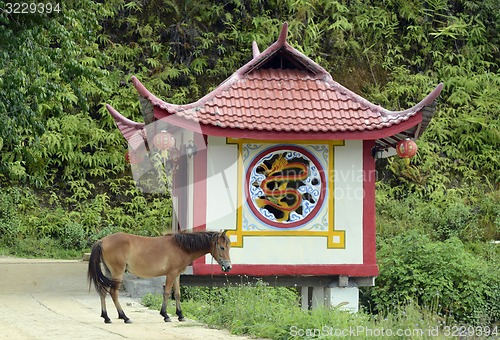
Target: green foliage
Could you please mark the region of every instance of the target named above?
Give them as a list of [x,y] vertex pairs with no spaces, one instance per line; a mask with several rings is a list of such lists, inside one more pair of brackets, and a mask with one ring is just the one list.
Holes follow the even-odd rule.
[[63,226],[61,231],[61,235],[58,236],[61,242],[61,245],[66,249],[82,249],[87,246],[85,230],[81,224],[77,222],[72,222],[70,221]]
[[21,222],[16,211],[15,207],[19,204],[20,198],[18,190],[14,189],[5,189],[0,187],[0,236],[8,246],[13,246],[16,242],[16,240],[21,228]]
[[101,60],[102,56],[93,40],[93,33],[99,29],[96,12],[99,6],[91,1],[83,1],[78,4],[64,4],[64,10],[59,14],[53,13],[48,21],[42,14],[27,15],[21,14],[7,14],[4,10],[0,15],[0,27],[3,39],[0,43],[0,50],[3,56],[0,60],[0,121],[0,136],[4,142],[0,164],[0,172],[8,179],[34,184],[40,187],[44,185],[44,173],[39,171],[45,166],[45,159],[40,151],[40,139],[44,132],[48,118],[74,114],[78,111],[88,113],[95,108],[96,103],[88,100],[104,92],[101,78],[106,77],[107,71],[95,63],[88,63],[92,59]]
[[406,194],[400,198],[393,198],[395,194],[384,185],[379,183],[377,190],[377,227],[380,236],[384,238],[392,237],[410,230],[417,230],[422,233],[429,236],[434,240],[439,240],[443,241],[451,237],[457,237],[464,241],[474,242],[495,239],[500,235],[500,197],[498,191],[484,194],[481,198],[472,196],[467,199],[462,192],[455,190],[448,190],[444,196],[430,200],[423,200],[416,194]]
[[406,305],[408,302],[415,301],[420,305],[430,309],[442,316],[451,317],[462,323],[482,325],[493,323],[500,319],[499,309],[500,301],[500,273],[497,267],[489,263],[479,256],[469,253],[458,238],[453,237],[443,242],[434,242],[428,237],[415,231],[399,235],[387,240],[379,241],[378,252],[380,273],[375,287],[367,289],[365,300],[371,311],[382,313],[391,313],[396,306]]
[[53,257],[80,257],[83,251],[87,251],[95,241],[113,232],[122,231],[147,236],[159,236],[169,231],[171,227],[171,207],[170,202],[160,197],[152,197],[147,199],[138,192],[133,183],[129,178],[129,197],[114,196],[120,201],[111,204],[110,197],[105,193],[97,195],[93,198],[75,202],[73,195],[65,199],[58,198],[54,193],[50,196],[40,192],[29,189],[7,188],[0,188],[0,246],[10,247],[9,253],[18,256]]
[[[500,176],[500,159],[498,151],[500,147],[500,117],[499,113],[500,105],[500,76],[490,73],[455,76],[447,79],[443,96],[447,102],[438,106],[443,108],[438,111],[422,138],[418,142],[419,152],[415,160],[410,166],[400,159],[390,159],[387,169],[395,176],[389,183],[393,186],[403,190],[416,193],[420,196],[441,199],[449,189],[455,189],[463,191],[475,188],[474,194],[499,190]],[[466,86],[466,92],[459,94]],[[412,77],[407,74],[407,81]],[[407,97],[414,94],[406,93]],[[468,98],[464,93],[470,94]]]
[[69,182],[76,199],[87,199],[85,192],[76,192],[83,186],[75,184],[84,179],[103,178],[110,175],[122,173],[125,169],[123,142],[122,137],[118,131],[110,133],[99,127],[96,121],[84,114],[77,114],[60,117],[54,117],[49,119],[46,124],[46,132],[42,135],[39,147],[41,147],[41,157],[45,160],[47,169],[53,170],[44,176],[48,184],[52,184],[61,180]]
[[201,303],[196,311],[196,315],[202,322],[230,329],[236,334],[248,334],[258,336],[270,337],[284,334],[293,315],[293,311],[285,311],[291,306],[295,307],[298,305],[296,292],[284,287],[271,288],[262,282],[255,285],[246,285],[213,289],[202,287],[191,287],[186,295],[186,299],[195,299]]
[[[82,2],[64,4],[64,11],[46,21],[39,15],[14,16],[2,12],[0,20],[4,38],[0,46],[4,58],[0,58],[0,112],[1,118],[0,137],[3,141],[0,175],[5,180],[26,182],[42,187],[61,180],[106,178],[123,172],[124,143],[102,103],[108,102],[133,119],[140,119],[135,89],[127,85],[132,74],[138,75],[153,92],[174,103],[192,103],[213,88],[250,58],[251,41],[255,40],[263,48],[273,42],[283,21],[289,21],[289,42],[331,72],[339,82],[370,99],[387,107],[403,109],[417,102],[439,81],[444,81],[445,87],[437,115],[419,144],[421,151],[414,165],[419,169],[407,179],[400,167],[390,167],[395,175],[406,179],[396,183],[424,195],[441,194],[447,188],[465,183],[474,185],[486,182],[494,189],[500,181],[500,168],[497,150],[500,146],[498,109],[500,105],[498,66],[500,21],[498,1],[444,0],[407,2],[396,0],[373,3],[361,1],[300,1],[270,2],[229,0],[220,5],[205,1],[179,3],[168,1],[108,1],[104,4],[87,0]],[[91,185],[82,185],[87,189],[76,193],[82,197],[93,193]],[[449,183],[442,182],[445,173]]]

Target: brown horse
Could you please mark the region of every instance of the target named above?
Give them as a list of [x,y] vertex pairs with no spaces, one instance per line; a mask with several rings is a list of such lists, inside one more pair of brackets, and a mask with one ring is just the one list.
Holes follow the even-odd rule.
[[[148,278],[166,275],[166,282],[163,295],[163,301],[160,313],[166,322],[170,321],[166,307],[173,285],[176,304],[176,311],[179,321],[184,321],[180,303],[180,275],[188,265],[198,258],[208,253],[217,261],[224,272],[229,272],[232,268],[229,254],[230,246],[230,241],[225,232],[219,232],[207,231],[201,232],[170,234],[158,237],[146,237],[122,233],[111,234],[98,241],[93,245],[89,261],[88,272],[89,290],[92,282],[100,296],[101,304],[101,315],[105,323],[112,323],[107,314],[105,299],[109,292],[117,310],[119,319],[123,319],[125,323],[131,323],[130,319],[126,316],[118,300],[118,291],[122,281],[125,270],[139,277]],[[101,263],[103,263],[106,275],[101,271]]]

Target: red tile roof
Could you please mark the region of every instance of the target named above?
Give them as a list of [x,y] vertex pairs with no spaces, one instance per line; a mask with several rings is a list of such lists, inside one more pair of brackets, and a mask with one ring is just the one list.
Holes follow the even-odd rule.
[[[331,139],[375,139],[388,137],[397,133],[404,133],[395,140],[404,139],[409,135],[415,138],[421,135],[433,114],[435,102],[442,89],[442,83],[418,104],[411,108],[403,111],[390,111],[370,102],[334,81],[329,73],[310,59],[286,43],[287,26],[285,23],[277,41],[260,54],[255,44],[253,45],[254,57],[213,91],[194,103],[182,105],[168,103],[151,94],[134,76],[132,80],[134,85],[151,110],[152,104],[155,119],[172,118],[181,125],[191,123],[199,124],[205,134],[227,135],[258,138],[264,132],[281,134],[292,140],[294,134],[307,135],[318,134]],[[396,126],[411,119],[410,123],[399,129]],[[393,144],[390,140],[387,144]]]

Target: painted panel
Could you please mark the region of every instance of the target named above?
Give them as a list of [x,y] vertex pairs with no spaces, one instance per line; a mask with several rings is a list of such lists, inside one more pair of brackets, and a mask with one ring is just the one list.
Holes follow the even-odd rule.
[[[266,230],[293,230],[306,228],[327,231],[328,208],[324,201],[329,189],[326,174],[328,167],[328,159],[330,154],[328,145],[299,146],[295,145],[279,145],[268,147],[264,144],[242,144],[245,175],[243,186],[245,201],[243,207],[243,230],[251,230],[255,229]],[[307,223],[319,219],[318,221]]]

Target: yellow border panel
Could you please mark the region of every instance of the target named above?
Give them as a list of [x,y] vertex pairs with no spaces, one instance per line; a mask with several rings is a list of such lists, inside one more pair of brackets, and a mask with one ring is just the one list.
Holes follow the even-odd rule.
[[[334,146],[345,146],[345,140],[303,140],[299,141],[293,140],[284,141],[272,140],[242,139],[226,138],[226,144],[238,144],[238,187],[237,191],[238,195],[237,201],[238,205],[237,212],[237,225],[236,230],[228,230],[227,235],[231,238],[231,247],[243,247],[243,238],[255,236],[304,236],[327,237],[327,249],[345,249],[345,231],[339,230],[334,230],[334,170]],[[329,186],[328,204],[329,222],[328,230],[322,232],[306,230],[280,230],[242,231],[243,209],[243,187],[242,183],[243,177],[243,167],[242,144],[248,143],[263,144],[324,144],[329,145],[329,154],[331,158],[328,163],[328,170],[331,176],[328,176]]]

